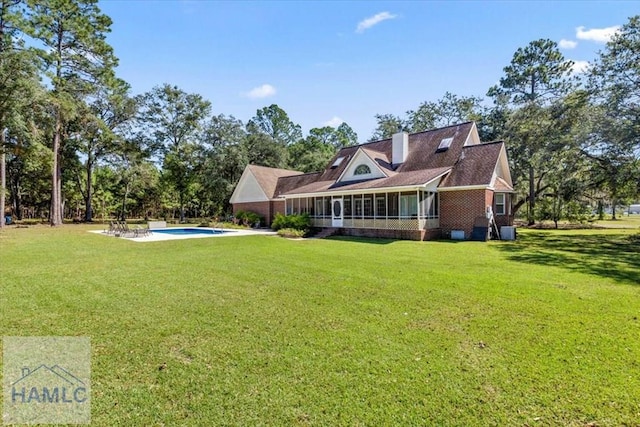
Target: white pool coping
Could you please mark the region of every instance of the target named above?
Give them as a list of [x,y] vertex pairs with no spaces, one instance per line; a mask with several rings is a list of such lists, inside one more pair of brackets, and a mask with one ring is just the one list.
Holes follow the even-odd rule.
[[[224,229],[204,227],[169,227],[166,229],[177,228],[199,228],[205,230],[213,230],[217,231],[221,230],[225,233],[211,234],[186,234],[182,235],[162,233],[153,233],[153,229],[151,230],[151,234],[143,237],[119,237],[117,238],[135,242],[152,242],[172,240],[192,239],[196,238],[231,237],[264,235],[277,235],[277,233],[271,230],[267,229]],[[112,234],[107,234],[105,230],[89,230],[89,232],[103,235],[107,237],[116,237]]]

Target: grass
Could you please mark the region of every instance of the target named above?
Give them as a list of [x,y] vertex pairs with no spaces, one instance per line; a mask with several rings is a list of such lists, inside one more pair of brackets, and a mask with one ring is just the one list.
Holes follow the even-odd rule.
[[640,215],[636,214],[631,215],[620,215],[616,220],[612,220],[610,217],[603,220],[597,221],[594,224],[599,227],[612,228],[640,228]]
[[517,242],[418,242],[339,238],[299,241],[270,237],[217,238],[138,243],[86,233],[87,226],[66,226],[56,229],[37,227],[0,231],[0,324],[3,335],[83,335],[92,337],[92,424],[97,425],[438,425],[601,426],[640,425],[640,249],[638,240],[629,239],[637,230],[522,231]]

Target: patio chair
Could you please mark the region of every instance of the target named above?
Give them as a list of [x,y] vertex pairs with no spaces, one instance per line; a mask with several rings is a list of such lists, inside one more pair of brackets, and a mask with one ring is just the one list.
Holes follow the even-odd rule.
[[115,234],[118,228],[117,224],[112,221],[110,221],[109,224],[109,228],[104,232],[109,235]]
[[147,227],[137,226],[133,227],[134,237],[145,237],[150,235],[152,233],[151,232],[147,225]]
[[120,228],[119,233],[121,237],[127,237],[127,235],[131,235],[135,236],[135,234],[134,230],[130,229],[126,221],[123,221],[118,224],[120,224]]

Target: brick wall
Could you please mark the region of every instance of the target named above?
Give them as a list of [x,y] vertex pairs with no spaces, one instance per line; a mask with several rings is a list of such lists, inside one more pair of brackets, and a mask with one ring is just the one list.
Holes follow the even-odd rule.
[[270,219],[268,223],[266,224],[270,225],[274,218],[276,213],[286,214],[285,213],[285,203],[284,199],[279,201],[271,201],[270,204]]
[[264,201],[262,202],[256,202],[234,203],[232,207],[234,214],[240,211],[249,211],[257,213],[265,218],[265,225],[270,226],[274,218],[276,212],[284,214],[285,210],[285,205],[284,201]]
[[258,214],[264,217],[267,225],[271,223],[270,204],[269,200],[262,202],[233,203],[233,213],[235,214],[240,211],[250,211]]
[[473,229],[475,218],[486,215],[486,206],[493,206],[493,190],[474,189],[470,190],[448,191],[439,193],[440,197],[440,226],[442,230],[442,235],[446,238],[450,236],[451,230],[463,230],[465,234],[465,238],[469,238]]

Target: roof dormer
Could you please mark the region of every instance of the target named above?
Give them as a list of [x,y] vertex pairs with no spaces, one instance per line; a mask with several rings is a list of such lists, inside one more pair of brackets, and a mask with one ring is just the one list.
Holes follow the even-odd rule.
[[364,180],[387,177],[388,175],[381,167],[379,162],[383,163],[388,161],[384,154],[375,152],[361,148],[359,148],[350,160],[349,163],[337,181],[353,181]]

